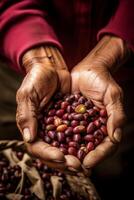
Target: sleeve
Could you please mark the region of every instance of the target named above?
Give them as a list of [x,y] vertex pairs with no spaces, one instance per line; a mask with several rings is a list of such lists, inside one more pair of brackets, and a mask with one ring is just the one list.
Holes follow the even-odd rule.
[[20,69],[22,55],[29,49],[42,44],[49,44],[54,45],[60,49],[62,49],[62,47],[57,38],[52,27],[51,26],[48,22],[48,16],[46,6],[46,1],[40,0],[23,0],[19,1],[15,0],[14,1],[10,0],[2,0],[0,3],[0,55],[8,60],[16,70]]
[[119,0],[119,2],[116,11],[112,17],[111,18],[108,24],[102,29],[98,32],[97,38],[98,40],[106,34],[112,34],[121,38],[125,41],[126,41],[129,47],[134,51],[134,22],[133,24],[134,18],[134,0]]

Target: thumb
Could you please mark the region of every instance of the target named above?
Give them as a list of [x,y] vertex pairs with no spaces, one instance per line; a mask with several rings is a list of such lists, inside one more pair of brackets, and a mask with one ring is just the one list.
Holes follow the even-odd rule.
[[112,95],[111,101],[109,101],[109,102],[106,106],[107,111],[108,115],[107,127],[108,133],[109,136],[111,140],[115,143],[116,143],[120,142],[122,138],[122,134],[123,130],[122,130],[125,120],[125,115],[123,107],[123,100],[122,96],[123,97],[121,89],[119,90],[116,89],[115,91],[118,91],[116,92]]
[[[37,116],[38,106],[37,99],[38,99],[37,95],[33,90],[32,95],[32,96],[26,92],[22,92],[21,90],[17,92],[16,101],[17,99],[17,110],[16,117],[17,125],[22,135],[25,142],[31,142],[35,139],[37,132]],[[34,99],[33,97],[34,95]]]

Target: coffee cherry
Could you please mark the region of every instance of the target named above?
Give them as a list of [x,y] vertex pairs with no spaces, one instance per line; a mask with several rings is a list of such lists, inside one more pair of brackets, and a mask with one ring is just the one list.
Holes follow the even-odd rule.
[[67,144],[72,141],[72,138],[67,136],[66,138],[66,142]]
[[59,147],[59,145],[60,145],[58,141],[54,141],[50,144],[55,147]]
[[83,96],[81,96],[78,100],[78,101],[80,104],[84,104],[86,100],[87,99]]
[[59,142],[64,142],[65,140],[65,136],[64,132],[57,132],[57,138]]
[[63,147],[61,147],[59,148],[61,152],[63,152],[64,155],[68,154],[67,148]]
[[90,134],[94,132],[96,128],[96,127],[93,122],[90,122],[88,126],[87,127],[87,133]]
[[67,125],[66,124],[62,124],[58,126],[56,130],[58,132],[63,132],[67,129]]
[[68,105],[66,109],[67,113],[72,113],[73,111],[73,109],[71,105]]
[[91,108],[92,109],[87,110],[90,117],[95,116],[97,112],[95,109]]
[[54,120],[54,124],[56,127],[62,124],[62,119],[58,117],[55,117]]
[[98,119],[93,122],[96,127],[99,128],[101,125],[100,119],[99,121]]
[[56,114],[58,117],[62,117],[64,113],[64,110],[62,109],[60,109],[56,111]]
[[49,131],[55,130],[56,126],[54,124],[50,124],[46,126],[46,130]]
[[65,113],[62,117],[63,120],[68,120],[68,118],[69,114],[67,113]]
[[55,109],[51,109],[48,114],[48,116],[54,116],[56,112],[56,110]]
[[69,104],[67,101],[65,101],[61,103],[61,109],[65,110]]
[[86,153],[83,149],[79,149],[77,153],[77,156],[80,161],[82,161],[84,158],[86,154]]
[[107,121],[107,119],[103,117],[99,117],[99,121],[102,122],[100,123],[106,125]]
[[73,147],[78,149],[79,148],[79,144],[78,143],[74,141],[70,141],[68,145],[70,146],[68,147]]
[[73,134],[73,128],[72,127],[68,127],[65,131],[65,135],[68,136],[72,136]]
[[79,121],[83,120],[84,116],[83,118],[83,114],[75,114],[73,117],[74,120],[78,120]]
[[55,147],[59,148],[64,154],[69,154],[74,155],[82,161],[87,153],[92,150],[98,145],[99,145],[107,134],[106,124],[107,122],[107,114],[105,108],[103,109],[96,107],[90,99],[87,99],[79,93],[75,93],[70,95],[68,94],[64,96],[60,94],[60,95],[56,94],[50,104],[50,108],[49,106],[40,113],[39,124],[38,136],[48,143]]
[[47,143],[50,144],[51,142],[51,138],[48,136],[44,136],[43,140]]
[[52,124],[54,121],[54,117],[49,117],[45,120],[46,124]]
[[80,125],[82,125],[86,127],[88,124],[89,123],[85,120],[81,120],[83,121],[80,121]]
[[92,142],[88,142],[87,147],[86,145],[88,152],[89,152],[93,150],[94,148],[94,143]]
[[92,134],[89,134],[84,136],[84,140],[88,142],[94,142],[95,138]]
[[78,126],[79,124],[80,123],[76,120],[72,120],[71,122],[71,126],[74,127]]
[[107,113],[106,109],[101,109],[100,112],[100,116],[105,118],[106,116],[107,118]]
[[77,142],[81,142],[81,135],[79,134],[74,134],[73,137],[73,141]]
[[55,139],[56,137],[56,132],[54,131],[48,131],[47,135],[48,133],[48,135],[51,139]]
[[80,104],[75,108],[75,112],[78,113],[82,114],[86,112],[86,108],[85,105],[81,104]]
[[102,125],[100,128],[100,129],[103,133],[106,137],[108,135],[106,126]]
[[68,149],[68,153],[71,155],[77,156],[77,149],[74,147],[69,147]]
[[84,133],[86,131],[85,126],[81,125],[77,126],[73,129],[73,131],[75,134]]

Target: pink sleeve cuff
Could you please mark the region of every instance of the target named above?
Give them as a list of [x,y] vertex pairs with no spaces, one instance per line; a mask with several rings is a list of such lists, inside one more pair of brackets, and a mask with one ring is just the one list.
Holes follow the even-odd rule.
[[134,5],[134,1],[132,0],[120,0],[119,3],[118,7],[114,15],[111,19],[109,23],[102,29],[98,32],[97,39],[100,40],[104,35],[109,34],[117,36],[121,38],[125,41],[126,41],[129,47],[134,51],[134,27],[132,23],[132,21],[134,18],[134,10],[133,12]]
[[63,49],[62,48],[55,35],[51,27],[43,18],[35,16],[31,16],[33,17],[28,17],[23,21],[19,22],[19,21],[14,25],[10,27],[6,34],[6,37],[4,37],[4,53],[8,59],[9,57],[11,61],[15,68],[18,67],[20,68],[21,64],[21,60],[24,53],[28,50],[37,46],[45,44],[50,44],[56,46],[61,49]]

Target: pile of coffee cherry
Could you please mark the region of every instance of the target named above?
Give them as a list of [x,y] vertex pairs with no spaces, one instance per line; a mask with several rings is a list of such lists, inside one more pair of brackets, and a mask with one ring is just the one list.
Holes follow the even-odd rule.
[[94,150],[97,145],[99,145],[107,134],[106,124],[107,122],[107,113],[105,109],[100,109],[94,105],[92,101],[86,99],[81,93],[69,94],[64,96],[58,92],[52,99],[47,106],[43,109],[39,118],[39,122],[38,135],[42,140],[51,145],[60,149],[65,155],[68,154],[76,156],[81,162],[90,151]]
[[[44,189],[46,196],[46,200],[55,200],[53,196],[53,189],[51,181],[51,176],[56,176],[60,177],[60,180],[62,185],[62,189],[59,200],[71,200],[75,199],[80,200],[84,200],[85,198],[76,193],[73,192],[70,187],[68,183],[64,174],[56,170],[49,168],[38,159],[33,159],[32,162],[32,166],[33,166],[37,169],[44,184]],[[18,184],[21,178],[21,169],[18,165],[10,166],[8,159],[1,153],[0,156],[0,200],[7,200],[6,195],[10,193],[15,193]],[[35,194],[31,193],[30,188],[32,185],[27,176],[25,174],[23,186],[21,193],[22,197],[22,200],[39,200],[39,199]],[[20,161],[21,160],[22,160],[24,153],[21,151],[15,151],[16,155]]]

